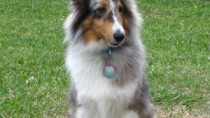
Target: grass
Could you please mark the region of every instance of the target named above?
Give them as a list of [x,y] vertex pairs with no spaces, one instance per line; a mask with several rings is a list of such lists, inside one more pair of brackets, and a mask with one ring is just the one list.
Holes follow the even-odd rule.
[[[64,69],[64,56],[65,48],[63,45],[63,32],[62,25],[68,13],[68,0],[61,0],[57,1],[47,0],[26,1],[20,0],[2,0],[0,3],[0,61],[0,117],[64,117],[67,111],[66,93],[68,88],[68,77]],[[157,109],[158,116],[162,118],[173,117],[179,118],[183,117],[187,118],[194,117],[210,117],[210,37],[210,6],[210,2],[206,0],[139,0],[138,4],[144,19],[144,27],[142,32],[142,36],[148,52],[148,67],[147,69],[150,87],[151,98]]]

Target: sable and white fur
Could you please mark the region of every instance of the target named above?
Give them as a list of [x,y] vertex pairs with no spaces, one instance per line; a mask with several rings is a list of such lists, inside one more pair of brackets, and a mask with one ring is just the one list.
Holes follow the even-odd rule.
[[[124,43],[119,46],[118,49],[111,54],[111,61],[117,68],[117,74],[116,78],[108,78],[103,75],[103,70],[106,64],[107,58],[107,54],[102,51],[106,49],[110,47],[110,46],[105,40],[101,39],[98,41],[91,41],[87,43],[84,38],[84,33],[83,28],[81,23],[73,30],[72,28],[74,24],[78,14],[78,9],[73,5],[72,8],[72,12],[67,19],[65,23],[65,41],[68,46],[67,50],[66,59],[66,66],[71,78],[71,84],[69,93],[70,97],[70,111],[68,117],[71,118],[154,118],[154,111],[153,106],[150,102],[148,94],[147,84],[145,72],[145,64],[146,66],[144,46],[141,41],[139,33],[139,29],[141,28],[142,20],[139,13],[137,12],[137,8],[134,0],[120,0],[118,1],[126,3],[129,7],[130,12],[132,12],[132,18],[128,20],[130,20],[128,25],[129,31],[125,37]],[[112,30],[119,29],[124,33],[125,32],[123,28],[120,23],[116,24],[118,22],[117,18],[113,18],[114,20]],[[93,8],[99,3],[104,0],[87,0],[89,4],[89,8]],[[83,1],[83,4],[85,0],[73,0],[73,3],[76,1]],[[111,3],[115,0],[106,0]]]

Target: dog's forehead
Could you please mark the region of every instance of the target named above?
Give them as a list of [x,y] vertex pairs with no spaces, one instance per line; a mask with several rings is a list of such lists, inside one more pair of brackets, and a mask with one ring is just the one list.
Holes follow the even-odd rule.
[[113,9],[116,7],[116,4],[118,0],[91,0],[90,5],[91,8],[94,9],[95,9],[101,6],[102,5],[106,5],[108,8]]

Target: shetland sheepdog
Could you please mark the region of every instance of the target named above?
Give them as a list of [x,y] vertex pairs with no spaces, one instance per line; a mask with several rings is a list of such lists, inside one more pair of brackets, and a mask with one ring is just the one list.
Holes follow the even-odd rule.
[[148,93],[147,82],[145,72],[145,66],[146,64],[144,47],[141,41],[140,35],[139,33],[142,26],[142,19],[135,3],[135,0],[71,0],[71,13],[65,22],[64,26],[65,30],[65,43],[67,44],[66,63],[65,63],[71,79],[70,91],[69,92],[70,109],[68,115],[69,118],[154,118],[154,108],[150,101]]

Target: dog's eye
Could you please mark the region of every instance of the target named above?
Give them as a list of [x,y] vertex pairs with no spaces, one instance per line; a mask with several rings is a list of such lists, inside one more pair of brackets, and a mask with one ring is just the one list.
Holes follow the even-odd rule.
[[98,18],[98,19],[102,17],[106,12],[106,8],[102,7],[99,8],[94,11],[93,12],[93,16],[94,18]]
[[122,13],[123,11],[123,7],[120,6],[119,8],[119,12]]
[[95,10],[96,15],[97,14],[102,14],[106,13],[106,9],[103,7],[101,7]]

